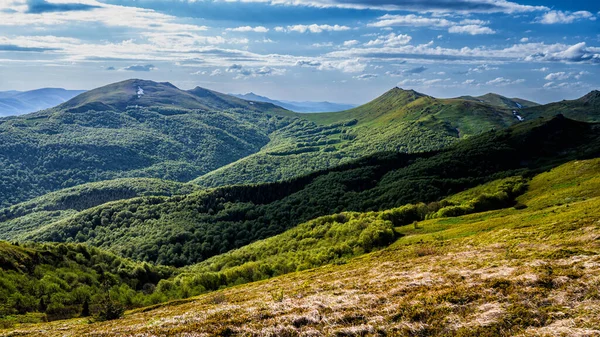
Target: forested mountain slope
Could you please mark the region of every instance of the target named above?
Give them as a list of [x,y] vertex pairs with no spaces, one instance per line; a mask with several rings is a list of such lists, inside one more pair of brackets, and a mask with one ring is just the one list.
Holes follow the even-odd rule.
[[201,189],[196,185],[163,180],[154,178],[123,178],[119,179],[84,184],[53,192],[0,210],[0,240],[7,239],[36,228],[42,224],[48,224],[75,214],[80,211],[112,201],[127,199],[142,196],[167,196],[188,194]]
[[203,186],[216,186],[240,183],[253,183],[285,179],[344,163],[371,154],[382,151],[405,152],[419,152],[441,149],[461,139],[487,131],[507,127],[519,121],[509,109],[483,103],[460,99],[438,99],[410,90],[394,88],[371,102],[347,111],[301,115],[307,122],[299,121],[273,133],[271,142],[258,153],[197,178],[194,182]]
[[[446,336],[595,336],[599,334],[600,319],[597,309],[600,305],[597,287],[599,276],[600,197],[599,162],[595,160],[574,161],[533,177],[526,192],[517,198],[518,206],[460,216],[429,219],[393,228],[401,238],[383,250],[323,267],[298,272],[211,293],[187,300],[131,311],[123,319],[89,324],[84,319],[20,326],[3,336],[83,336],[199,334],[218,335],[266,334],[291,336],[316,335],[355,336],[359,335]],[[230,270],[231,262],[263,255],[262,249],[280,239],[284,254],[303,255],[292,246],[325,245],[315,259],[337,254],[332,235],[342,235],[348,244],[359,244],[363,239],[363,229],[386,221],[386,214],[398,210],[390,210],[376,214],[337,214],[321,220],[317,219],[283,235],[213,259],[214,264],[197,267],[212,270],[225,269],[223,279],[243,274]],[[176,290],[211,278],[201,276],[201,269],[183,276],[185,281],[163,281],[160,288]],[[269,269],[262,259],[257,264],[250,259],[243,271],[246,278]],[[449,199],[457,200],[476,195],[487,185]],[[344,223],[361,220],[364,225],[344,231]],[[266,257],[267,264],[276,261],[279,253]]]
[[485,103],[510,109],[520,109],[530,107],[539,106],[540,104],[526,100],[518,98],[508,98],[504,96],[492,93],[488,93],[481,96],[462,96],[458,98],[461,99],[476,101]]
[[173,197],[143,197],[99,206],[52,224],[38,223],[36,229],[10,238],[14,240],[63,241],[86,242],[132,258],[179,266],[194,263],[245,245],[253,241],[275,235],[302,222],[324,215],[344,211],[358,211],[381,210],[419,201],[428,202],[439,200],[445,196],[496,178],[540,171],[576,158],[590,158],[600,155],[600,129],[598,125],[574,121],[560,116],[549,120],[542,119],[520,124],[505,130],[493,131],[467,139],[439,152],[416,154],[389,153],[368,157],[359,161],[285,182],[257,185],[226,187]]
[[180,90],[170,84],[138,80],[129,80],[86,92],[55,108],[27,115],[0,119],[0,192],[0,207],[27,200],[49,192],[89,182],[128,177],[150,177],[181,181],[186,181],[256,152],[270,141],[269,134],[291,123],[291,112],[267,103],[254,103],[200,88],[187,91]]
[[574,100],[565,100],[541,106],[533,107],[526,109],[522,112],[525,119],[530,119],[540,117],[545,117],[558,114],[562,114],[567,117],[572,119],[591,122],[600,122],[600,91],[594,90],[582,97]]

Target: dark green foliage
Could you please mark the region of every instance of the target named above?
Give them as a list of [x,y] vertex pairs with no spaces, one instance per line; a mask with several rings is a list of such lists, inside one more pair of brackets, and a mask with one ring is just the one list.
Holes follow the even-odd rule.
[[[267,184],[225,187],[184,196],[164,197],[145,197],[109,204],[94,208],[19,238],[43,241],[78,241],[105,248],[134,259],[178,266],[191,264],[245,245],[251,242],[278,234],[298,224],[323,215],[346,211],[384,210],[415,202],[432,202],[487,181],[509,176],[538,172],[572,159],[597,156],[600,152],[600,127],[563,118],[526,123],[503,131],[497,131],[470,138],[446,150],[435,153],[409,154],[380,154],[338,167],[288,181]],[[519,191],[522,187],[512,186],[510,193],[499,191],[497,195],[477,197],[472,205],[477,211],[512,203],[512,187]],[[423,214],[418,208],[403,215],[409,223]],[[448,205],[433,205],[434,210]]]
[[[187,181],[258,151],[270,141],[269,134],[291,122],[290,112],[265,103],[251,105],[246,101],[214,92],[199,96],[201,89],[188,92],[176,88],[169,84],[133,80],[119,83],[87,92],[56,108],[22,116],[0,119],[0,191],[0,207],[15,204],[49,192],[89,182],[128,177],[149,177],[180,181]],[[138,86],[145,88],[145,94],[139,98],[134,94]]]
[[199,189],[195,185],[148,178],[127,178],[84,184],[58,191],[0,210],[0,239],[6,239],[37,228],[89,208],[112,201],[127,199],[139,196],[168,196],[182,194],[187,194]]

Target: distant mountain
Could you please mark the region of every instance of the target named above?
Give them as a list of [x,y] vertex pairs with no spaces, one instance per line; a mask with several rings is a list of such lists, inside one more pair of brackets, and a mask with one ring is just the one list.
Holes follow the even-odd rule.
[[0,117],[4,116],[19,115],[33,112],[53,107],[66,101],[86,91],[80,90],[69,90],[58,88],[44,88],[25,92],[17,91],[8,91],[0,92]]
[[188,91],[182,90],[167,82],[161,83],[146,80],[132,79],[98,88],[82,94],[60,105],[58,109],[74,112],[83,112],[91,110],[101,111],[106,110],[122,110],[131,107],[149,107],[197,109],[208,111],[231,109],[247,109],[253,111],[274,111],[285,112],[280,107],[267,103],[250,102],[239,98],[198,87]]
[[297,122],[272,134],[270,143],[257,153],[200,177],[193,181],[203,186],[216,186],[243,183],[255,183],[289,178],[344,163],[380,151],[405,152],[416,152],[436,150],[447,146],[463,138],[472,136],[493,129],[501,129],[520,122],[510,109],[482,102],[460,99],[439,99],[411,90],[406,90],[396,87],[370,102],[346,111],[326,113],[300,114],[301,118],[308,120],[302,123]]
[[457,97],[460,99],[476,101],[510,109],[519,109],[537,106],[540,104],[533,102],[518,98],[508,98],[504,96],[492,93],[489,93],[484,95],[475,97],[471,96],[465,96]]
[[295,112],[309,113],[314,112],[333,112],[347,110],[355,107],[357,105],[340,103],[334,103],[325,101],[321,102],[303,101],[302,102],[296,101],[274,100],[267,97],[258,95],[251,92],[246,94],[230,94],[233,96],[250,101],[265,102],[271,103]]
[[270,141],[269,134],[291,123],[294,113],[269,103],[251,102],[205,89],[181,90],[171,84],[139,80],[128,80],[86,92],[54,108],[20,116],[0,118],[0,188],[0,206],[15,204],[50,192],[90,182],[120,178],[140,177],[187,181],[257,152]]
[[529,119],[541,117],[547,117],[562,114],[566,117],[577,120],[592,122],[600,122],[600,91],[594,90],[577,99],[571,100],[563,100],[559,102],[550,103],[542,106],[538,106],[526,109],[521,113],[524,117]]

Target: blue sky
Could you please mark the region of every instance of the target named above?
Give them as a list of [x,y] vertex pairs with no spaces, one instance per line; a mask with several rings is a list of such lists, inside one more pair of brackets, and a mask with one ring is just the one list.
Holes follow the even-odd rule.
[[600,3],[596,1],[484,0],[127,0],[0,0],[0,90],[24,90],[42,87],[63,87],[71,89],[89,89],[128,78],[139,78],[171,82],[184,90],[200,86],[228,93],[252,92],[278,99],[297,100],[324,100],[362,104],[395,86],[414,89],[440,98],[492,92],[544,102],[575,98],[600,87]]

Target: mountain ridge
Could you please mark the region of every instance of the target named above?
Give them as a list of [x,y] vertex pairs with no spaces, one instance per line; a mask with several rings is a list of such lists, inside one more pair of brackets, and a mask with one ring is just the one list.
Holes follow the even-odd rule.
[[347,110],[358,106],[353,104],[337,103],[325,101],[318,102],[310,101],[299,101],[277,100],[271,99],[265,96],[258,95],[252,92],[245,94],[230,94],[236,97],[252,101],[259,101],[271,103],[285,108],[292,111],[297,112],[309,113],[330,112]]

